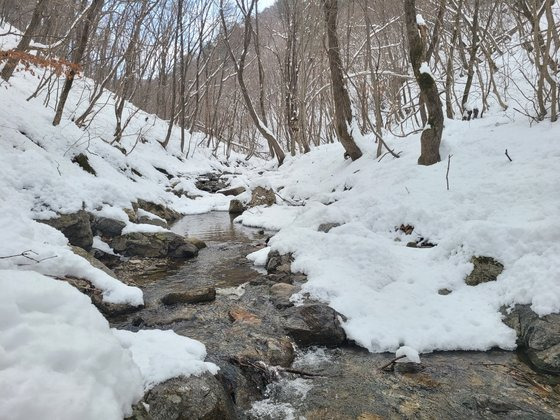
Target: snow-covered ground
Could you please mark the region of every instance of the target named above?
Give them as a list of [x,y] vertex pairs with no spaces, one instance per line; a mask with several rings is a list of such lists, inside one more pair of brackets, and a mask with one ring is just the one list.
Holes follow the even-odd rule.
[[[127,221],[126,231],[163,229],[152,225],[132,225],[123,210],[139,199],[160,203],[180,212],[193,213],[227,209],[230,199],[221,195],[210,195],[195,188],[195,175],[225,168],[226,158],[213,157],[208,149],[198,148],[185,160],[179,149],[179,133],[175,129],[167,151],[157,142],[164,140],[168,124],[127,104],[124,119],[135,113],[119,145],[127,154],[110,145],[115,123],[113,100],[109,91],[99,100],[95,118],[87,130],[80,129],[70,120],[86,108],[93,82],[85,78],[78,79],[70,95],[61,125],[53,128],[53,100],[48,108],[43,105],[44,93],[37,98],[26,101],[36,88],[40,71],[33,73],[21,71],[0,85],[0,396],[0,417],[25,420],[36,418],[63,419],[121,419],[142,396],[144,391],[171,377],[218,371],[214,364],[204,362],[206,352],[203,344],[168,331],[143,331],[136,333],[113,330],[87,297],[57,278],[71,276],[86,279],[102,291],[105,302],[138,305],[143,303],[142,290],[124,284],[92,266],[84,259],[73,253],[66,238],[56,229],[36,221],[83,209],[93,213]],[[81,152],[87,156],[96,176],[81,169],[72,159]],[[0,50],[15,46],[15,36],[0,36]],[[202,140],[201,134],[187,135],[187,141],[193,146]],[[200,198],[193,199],[173,194],[173,189],[195,194]],[[244,161],[233,153],[228,163],[229,169]],[[93,245],[107,250],[108,246],[96,238]],[[176,176],[173,185],[161,169]],[[0,28],[0,33],[6,33],[8,28]]]
[[[270,241],[271,249],[294,253],[293,270],[307,273],[308,279],[301,292],[326,302],[347,317],[344,327],[349,337],[372,352],[394,351],[404,344],[424,353],[436,350],[485,350],[495,346],[505,349],[514,349],[516,333],[501,322],[500,306],[527,303],[540,315],[560,311],[560,224],[558,218],[560,207],[560,185],[558,174],[560,163],[560,126],[546,121],[530,127],[526,118],[510,111],[471,121],[446,121],[440,163],[429,167],[418,166],[419,134],[403,139],[390,139],[391,147],[403,152],[398,160],[386,155],[380,162],[373,155],[373,145],[361,142],[366,155],[355,162],[342,159],[343,151],[339,144],[323,146],[304,156],[289,158],[279,170],[266,172],[263,183],[272,185],[281,196],[292,201],[305,201],[306,206],[292,207],[282,204],[267,208],[252,208],[236,219],[244,224],[281,230]],[[473,267],[469,260],[475,255],[490,256],[502,262],[506,268],[496,281],[472,287],[463,282]],[[428,249],[407,248],[406,243],[422,237],[438,246]],[[341,223],[328,233],[318,232],[319,223]],[[395,229],[401,224],[415,226],[411,237]],[[266,250],[249,257],[259,263],[264,263]],[[445,185],[449,154],[451,155],[448,191]],[[443,287],[452,290],[450,295],[437,294]],[[506,148],[513,162],[505,156]]]

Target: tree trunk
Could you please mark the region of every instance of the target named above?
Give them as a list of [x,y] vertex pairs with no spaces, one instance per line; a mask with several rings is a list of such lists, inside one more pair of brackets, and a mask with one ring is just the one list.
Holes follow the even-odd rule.
[[350,98],[345,85],[343,75],[343,71],[337,32],[337,26],[338,4],[337,0],[322,0],[328,43],[328,55],[335,112],[335,128],[340,141],[349,156],[352,160],[356,160],[362,156],[362,152],[356,144],[349,130],[352,124],[352,115]]
[[421,154],[418,160],[418,164],[423,165],[431,165],[440,161],[439,149],[443,130],[443,123],[444,119],[442,110],[442,106],[435,81],[430,73],[422,70],[421,67],[428,67],[425,61],[426,45],[424,40],[419,33],[419,29],[425,30],[426,28],[418,28],[415,0],[405,0],[404,7],[408,39],[410,58],[415,77],[425,101],[428,112],[428,124],[430,127],[425,129],[421,136]]

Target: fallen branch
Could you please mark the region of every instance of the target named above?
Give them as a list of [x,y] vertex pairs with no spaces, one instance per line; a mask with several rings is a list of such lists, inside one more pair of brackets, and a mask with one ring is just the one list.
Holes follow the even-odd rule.
[[274,191],[274,194],[280,198],[280,199],[293,206],[305,206],[305,202],[297,202],[289,200],[281,196],[281,195]]
[[402,359],[406,357],[406,355],[402,355],[393,359],[389,362],[381,367],[380,366],[380,370],[387,370],[389,367],[391,371],[394,369],[394,366],[398,360]]
[[303,377],[324,377],[324,375],[308,372],[302,370],[290,368],[284,368],[280,366],[272,366],[267,364],[263,361],[257,360],[253,361],[245,358],[236,357],[232,357],[228,360],[232,363],[237,365],[241,367],[250,368],[254,369],[261,372],[269,378],[272,379],[278,379],[281,373],[289,373],[299,375]]
[[57,257],[57,255],[55,255],[47,257],[40,259],[35,258],[30,256],[30,254],[36,255],[40,255],[39,254],[32,250],[26,250],[22,252],[21,253],[12,255],[4,256],[0,256],[0,259],[7,259],[12,258],[23,257],[36,263],[37,263]]
[[505,149],[505,154],[507,158],[508,158],[511,163],[512,161],[512,160],[508,153],[508,151],[509,150]]

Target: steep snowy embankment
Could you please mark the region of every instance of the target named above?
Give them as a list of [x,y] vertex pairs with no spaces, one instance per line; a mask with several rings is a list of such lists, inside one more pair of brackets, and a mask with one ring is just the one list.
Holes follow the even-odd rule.
[[[419,135],[391,142],[391,146],[402,153],[400,160],[386,155],[380,162],[372,156],[372,146],[363,144],[368,153],[356,162],[344,161],[341,145],[324,146],[304,156],[289,160],[277,171],[268,172],[263,183],[270,183],[285,199],[306,201],[304,207],[275,206],[248,210],[238,220],[245,224],[282,230],[270,241],[271,248],[295,254],[293,269],[305,272],[309,277],[301,292],[325,301],[348,318],[344,325],[349,337],[373,352],[394,351],[401,345],[408,345],[422,352],[437,350],[484,350],[496,346],[506,349],[515,348],[516,334],[501,322],[500,306],[526,302],[540,315],[560,311],[560,224],[557,219],[560,206],[560,184],[557,177],[560,164],[560,126],[544,122],[531,128],[523,117],[509,113],[467,122],[446,120],[441,163],[428,167],[417,166]],[[496,281],[472,287],[465,284],[464,278],[472,269],[471,256],[492,256],[506,267]],[[438,245],[433,248],[408,248],[406,243],[421,238]],[[328,233],[318,232],[319,223],[341,223]],[[397,229],[402,224],[415,226],[410,237]],[[449,154],[452,155],[449,173],[449,192],[445,180]],[[449,295],[438,294],[439,289],[450,289]],[[504,156],[506,148],[513,161]]]

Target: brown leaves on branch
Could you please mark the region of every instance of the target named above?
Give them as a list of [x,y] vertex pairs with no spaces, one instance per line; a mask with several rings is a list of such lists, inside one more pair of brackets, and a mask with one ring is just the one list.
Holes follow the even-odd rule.
[[81,67],[79,64],[73,63],[68,60],[42,57],[25,52],[16,50],[10,50],[6,51],[0,50],[0,65],[5,61],[12,60],[16,60],[25,66],[24,70],[29,72],[34,76],[34,71],[32,66],[34,66],[45,69],[50,69],[58,76],[65,75],[63,76],[68,76],[71,71],[78,75],[81,71]]

